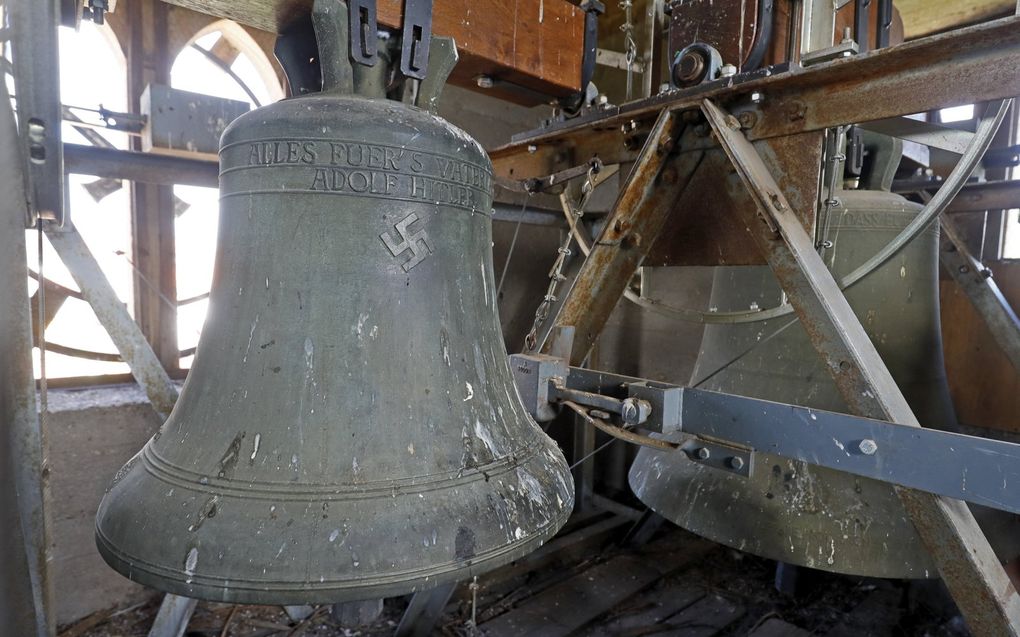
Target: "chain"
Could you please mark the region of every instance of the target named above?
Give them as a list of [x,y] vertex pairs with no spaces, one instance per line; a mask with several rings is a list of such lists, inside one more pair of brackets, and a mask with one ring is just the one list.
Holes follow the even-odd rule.
[[846,159],[846,155],[842,149],[847,127],[838,127],[835,132],[832,150],[831,163],[826,199],[824,200],[823,221],[823,229],[818,247],[824,250],[832,247],[833,243],[828,237],[831,223],[830,210],[840,205],[839,201],[835,196],[835,188],[839,172],[840,163]]
[[626,62],[626,98],[628,101],[632,98],[633,86],[633,69],[637,54],[637,46],[634,37],[634,25],[632,17],[633,4],[632,0],[622,0],[618,3],[625,15],[624,21],[620,28],[623,32],[625,36]]
[[[526,352],[534,352],[537,345],[538,333],[547,318],[554,303],[558,300],[556,294],[559,284],[567,278],[562,272],[567,260],[571,255],[570,245],[573,239],[573,233],[568,231],[562,244],[557,250],[557,257],[548,275],[550,282],[542,301],[536,310],[532,328],[525,338]],[[584,214],[584,210],[594,190],[594,179],[602,167],[601,161],[595,158],[590,165],[581,189],[581,196],[576,204],[571,204],[571,217],[569,221],[571,228],[576,227]]]

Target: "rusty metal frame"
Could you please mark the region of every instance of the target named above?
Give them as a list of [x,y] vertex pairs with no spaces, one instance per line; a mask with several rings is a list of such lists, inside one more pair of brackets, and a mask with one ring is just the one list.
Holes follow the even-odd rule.
[[[921,427],[858,319],[816,250],[814,243],[792,212],[790,206],[764,161],[740,129],[739,121],[707,98],[701,106],[720,142],[754,200],[760,219],[753,210],[744,211],[743,219],[798,314],[800,321],[846,402],[854,413],[910,426]],[[982,635],[1020,635],[1020,598],[966,505],[960,501],[900,487],[894,488],[973,632]]]
[[[705,150],[720,144],[740,179],[722,179],[733,197],[750,197],[754,206],[736,207],[746,227],[787,293],[811,339],[852,410],[860,415],[913,426],[920,426],[896,384],[818,253],[804,223],[802,201],[796,201],[796,210],[777,182],[759,152],[776,159],[763,141],[846,124],[885,119],[959,103],[1020,95],[1020,77],[1013,71],[1020,60],[1020,19],[1009,18],[839,61],[777,73],[754,73],[613,108],[523,135],[492,154],[496,167],[514,165],[518,176],[529,161],[549,172],[575,154],[584,155],[601,146],[624,145],[627,131],[649,131],[641,152],[628,151],[636,161],[600,239],[587,259],[556,320],[557,327],[575,326],[577,334],[570,356],[571,365],[582,362],[646,253],[638,245],[652,243],[687,182],[666,192],[659,181],[665,161],[653,152],[664,141],[668,122],[695,122],[689,111],[703,111],[716,138],[691,139],[674,153],[699,161]],[[966,506],[958,501],[897,487],[898,494],[975,635],[1020,635],[1020,599]],[[635,223],[643,226],[637,246],[624,243]],[[786,156],[777,168],[780,173],[792,157]],[[622,137],[608,132],[622,129]]]
[[[702,152],[680,153],[676,152],[685,128],[681,115],[664,109],[653,127],[639,159],[621,190],[612,213],[599,237],[594,244],[557,315],[554,327],[571,326],[575,327],[570,357],[571,364],[578,365],[586,358],[616,304],[595,303],[598,298],[620,298],[647,254],[678,198],[701,161]],[[548,351],[557,347],[554,339],[549,339],[543,349]]]
[[[541,157],[546,148],[560,150],[571,145],[584,146],[593,133],[617,130],[633,121],[638,128],[656,118],[662,110],[679,111],[697,108],[703,99],[721,100],[730,110],[749,111],[747,136],[754,140],[900,116],[949,106],[1020,95],[1020,74],[1015,73],[1020,57],[1020,17],[1009,17],[807,68],[776,66],[682,90],[669,91],[651,98],[609,108],[515,136],[512,143],[491,152],[497,166],[529,153]],[[763,98],[756,104],[749,99],[755,92]]]

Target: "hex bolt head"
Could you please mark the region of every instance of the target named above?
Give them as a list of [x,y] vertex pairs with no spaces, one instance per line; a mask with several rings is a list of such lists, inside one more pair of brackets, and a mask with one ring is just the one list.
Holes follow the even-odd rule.
[[741,457],[737,456],[732,456],[727,459],[727,464],[730,468],[734,470],[738,470],[742,469],[744,465],[744,461]]
[[492,77],[487,75],[480,75],[475,78],[476,84],[479,88],[488,89],[492,88],[494,85],[494,81]]
[[719,72],[721,77],[731,77],[737,74],[737,67],[731,64],[726,64],[721,67]]
[[694,454],[697,459],[704,461],[710,458],[711,454],[709,449],[705,447],[700,447],[695,450]]
[[877,452],[878,448],[877,444],[874,440],[870,439],[863,439],[859,444],[859,449],[862,454],[867,455],[873,455]]
[[761,104],[764,100],[764,94],[760,91],[756,91],[751,93],[750,97],[750,101],[755,104]]

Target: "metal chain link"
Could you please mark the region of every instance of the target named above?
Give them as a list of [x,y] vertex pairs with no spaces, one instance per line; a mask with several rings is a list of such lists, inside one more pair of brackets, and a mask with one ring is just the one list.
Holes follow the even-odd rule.
[[[547,318],[553,305],[558,299],[556,294],[559,284],[567,278],[562,271],[567,259],[572,253],[570,246],[573,239],[573,233],[568,231],[562,244],[557,250],[557,257],[548,275],[550,282],[544,297],[536,310],[532,328],[525,338],[526,352],[534,352],[537,345],[538,333]],[[579,223],[584,214],[584,210],[594,190],[594,179],[602,167],[601,161],[595,158],[590,165],[581,189],[581,195],[577,203],[571,205],[571,218],[569,222],[572,227]]]

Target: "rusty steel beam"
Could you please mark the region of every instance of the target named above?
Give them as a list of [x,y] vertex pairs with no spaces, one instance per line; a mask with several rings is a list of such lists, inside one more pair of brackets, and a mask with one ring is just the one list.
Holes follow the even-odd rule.
[[[554,323],[556,327],[575,327],[570,359],[572,365],[580,365],[587,356],[613,309],[651,248],[655,239],[701,160],[702,152],[676,153],[684,126],[680,114],[666,111],[661,114],[617,199],[610,217],[568,293]],[[546,342],[545,351],[555,348],[554,339]]]
[[[1020,75],[1014,70],[1020,66],[1020,18],[1010,17],[806,68],[776,68],[762,70],[684,90],[672,91],[644,100],[605,109],[515,137],[512,143],[491,152],[497,166],[515,156],[540,151],[546,146],[564,147],[584,144],[583,138],[593,130],[612,130],[653,119],[663,110],[679,111],[697,109],[703,99],[712,99],[736,110],[749,112],[742,121],[750,139],[761,139],[910,114],[949,106],[1016,96],[1020,93]],[[764,99],[752,105],[750,96],[756,92]]]
[[[764,161],[741,131],[738,120],[708,99],[701,106],[743,183],[754,199],[757,210],[741,210],[741,220],[751,233],[790,300],[811,342],[853,413],[920,428],[919,423],[841,290],[794,213]],[[900,487],[893,487],[935,561],[944,580],[974,634],[1020,636],[1020,599],[969,509],[962,501]]]

